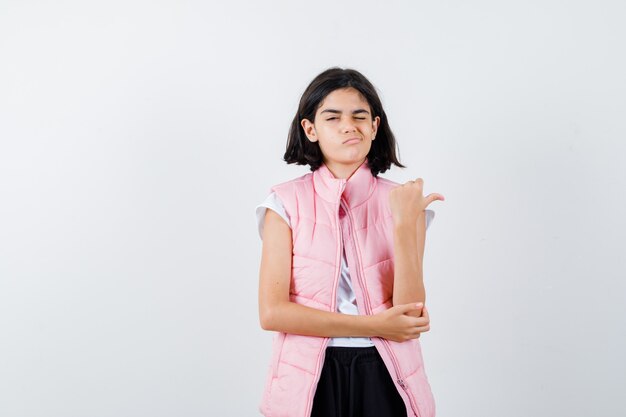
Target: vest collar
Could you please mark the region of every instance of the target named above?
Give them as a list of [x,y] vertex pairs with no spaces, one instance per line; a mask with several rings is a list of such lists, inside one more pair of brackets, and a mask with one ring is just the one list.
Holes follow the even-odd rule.
[[341,197],[346,201],[349,207],[354,207],[366,201],[372,194],[376,185],[376,178],[371,172],[367,157],[365,160],[348,179],[344,179],[336,178],[324,162],[313,174],[314,188],[317,194],[325,200],[332,203],[339,205]]

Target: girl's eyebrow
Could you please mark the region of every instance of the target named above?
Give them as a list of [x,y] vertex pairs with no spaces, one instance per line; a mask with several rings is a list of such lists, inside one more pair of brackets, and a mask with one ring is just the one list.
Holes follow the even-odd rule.
[[[333,109],[326,109],[319,113],[321,114],[326,112],[339,114],[343,113],[339,110]],[[357,109],[352,112],[352,114],[366,113],[369,114],[369,112],[365,109]]]

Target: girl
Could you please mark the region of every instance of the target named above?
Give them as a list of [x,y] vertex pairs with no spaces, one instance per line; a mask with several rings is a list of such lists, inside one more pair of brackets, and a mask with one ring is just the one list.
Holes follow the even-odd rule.
[[290,130],[284,161],[309,166],[312,172],[271,187],[269,196],[256,209],[259,233],[263,242],[259,288],[259,312],[262,329],[276,331],[260,412],[267,417],[293,417],[394,416],[435,417],[435,404],[423,363],[419,334],[429,330],[429,316],[426,308],[422,269],[426,229],[434,217],[434,211],[425,209],[432,201],[445,199],[439,194],[422,195],[423,181],[419,178],[402,185],[377,176],[394,165],[404,167],[396,157],[396,144],[380,100],[372,84],[359,71],[334,67],[319,74],[309,85],[302,96]]

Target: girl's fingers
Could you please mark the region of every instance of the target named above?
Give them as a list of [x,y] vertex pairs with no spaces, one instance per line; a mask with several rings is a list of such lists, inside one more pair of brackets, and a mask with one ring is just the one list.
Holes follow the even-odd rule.
[[424,325],[426,326],[420,326],[415,328],[414,331],[419,332],[419,333],[426,332],[430,330],[430,326],[428,325]]

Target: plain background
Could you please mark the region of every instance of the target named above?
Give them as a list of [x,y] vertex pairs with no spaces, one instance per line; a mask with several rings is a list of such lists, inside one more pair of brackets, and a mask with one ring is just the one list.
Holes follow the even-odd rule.
[[5,1],[0,2],[0,415],[4,417],[256,416],[269,358],[272,333],[260,329],[257,310],[258,275],[261,249],[254,209],[267,195],[270,186],[308,172],[307,168],[282,163],[288,128],[304,88],[320,71],[335,65],[361,70],[378,88],[407,169],[394,168],[381,176],[402,182],[422,176],[426,193],[439,192],[447,198],[430,206],[437,214],[428,231],[424,270],[432,329],[421,337],[426,369],[437,403],[438,416],[624,416],[626,376],[625,296],[626,128],[625,5],[619,1],[396,1],[240,2],[170,1]]

